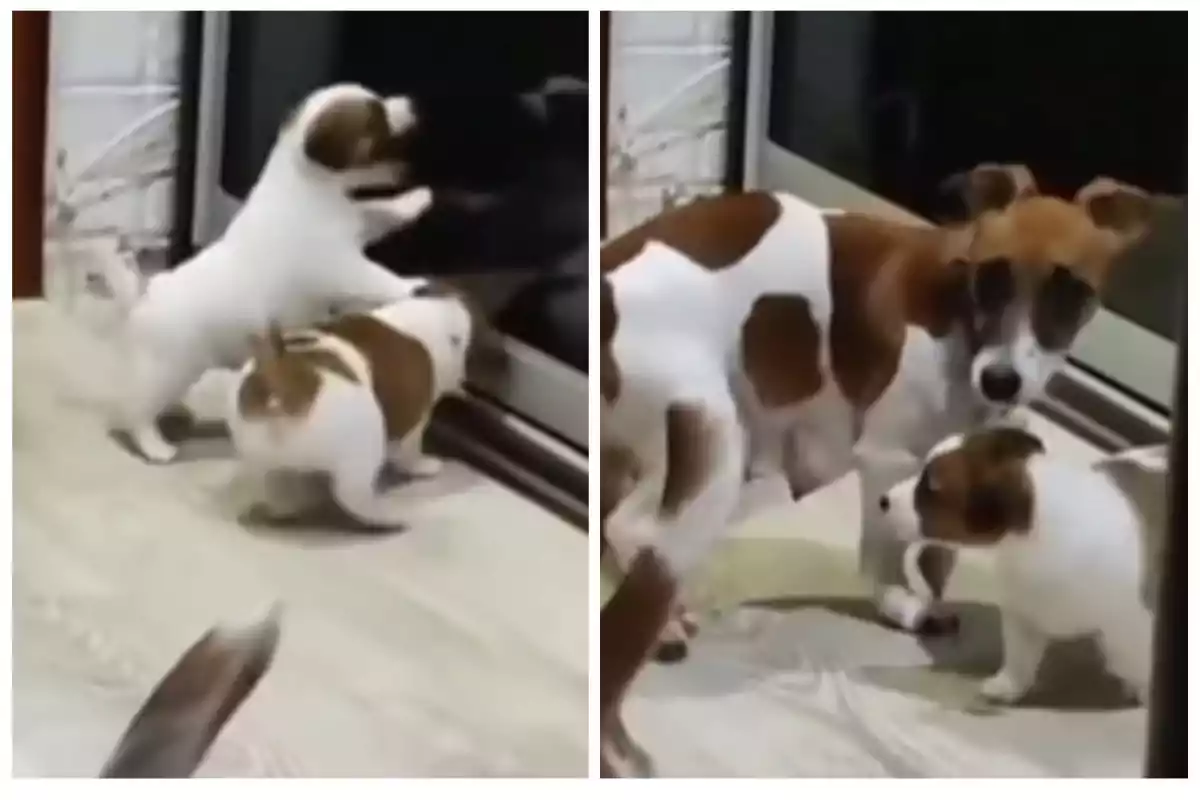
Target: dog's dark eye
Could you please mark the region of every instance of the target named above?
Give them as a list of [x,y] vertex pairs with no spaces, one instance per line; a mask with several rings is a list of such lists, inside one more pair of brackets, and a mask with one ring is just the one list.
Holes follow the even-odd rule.
[[1096,297],[1096,292],[1089,284],[1077,277],[1068,267],[1055,266],[1050,276],[1041,287],[1035,300],[1032,323],[1035,337],[1046,350],[1064,350],[1068,348],[1075,335],[1084,323]]
[[1015,296],[1016,286],[1011,262],[1004,258],[994,258],[983,261],[977,265],[972,286],[972,294],[979,311],[988,315],[1000,313],[1011,303]]
[[462,336],[455,334],[456,335],[451,335],[450,340],[453,347],[457,348],[461,346],[463,341]]

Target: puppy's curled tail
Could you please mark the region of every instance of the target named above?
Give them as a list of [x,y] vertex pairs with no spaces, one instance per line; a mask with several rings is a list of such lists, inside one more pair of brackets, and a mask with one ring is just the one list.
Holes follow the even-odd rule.
[[253,690],[272,663],[280,636],[280,606],[275,604],[260,622],[239,628],[217,626],[211,629],[191,646],[165,675],[133,718],[100,774],[100,778],[189,778],[201,763],[218,733]]

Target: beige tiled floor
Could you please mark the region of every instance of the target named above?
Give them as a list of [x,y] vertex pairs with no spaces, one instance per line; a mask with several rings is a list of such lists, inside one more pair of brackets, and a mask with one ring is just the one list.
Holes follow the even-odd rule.
[[[98,402],[112,385],[101,350],[73,321],[41,302],[14,304],[13,728],[15,773],[27,776],[92,776],[139,704],[164,671],[201,632],[218,621],[251,619],[275,599],[284,604],[282,641],[273,668],[219,738],[200,774],[218,776],[584,776],[587,771],[587,539],[544,510],[462,464],[450,463],[442,477],[398,489],[394,499],[411,511],[411,527],[396,535],[355,535],[322,522],[306,529],[248,528],[239,523],[230,484],[233,465],[224,439],[189,441],[180,463],[155,468],[135,458],[107,438]],[[201,412],[210,407],[219,383],[208,383],[192,398]]]

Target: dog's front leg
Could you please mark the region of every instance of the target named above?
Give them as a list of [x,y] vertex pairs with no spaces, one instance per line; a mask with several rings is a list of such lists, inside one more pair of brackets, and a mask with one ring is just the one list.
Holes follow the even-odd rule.
[[600,716],[602,761],[607,774],[617,774],[633,765],[631,744],[619,718],[620,705],[632,682],[651,653],[671,615],[683,577],[700,563],[728,530],[740,496],[744,465],[744,438],[734,405],[726,390],[694,401],[675,402],[667,409],[666,473],[653,524],[655,530],[641,534],[646,543],[630,563],[620,564],[626,576],[601,614]]
[[941,548],[924,548],[928,554],[920,564],[930,596],[923,596],[909,587],[903,561],[908,544],[899,540],[881,509],[880,502],[886,491],[918,471],[921,461],[910,452],[898,447],[872,447],[868,442],[861,442],[855,451],[856,468],[860,481],[861,530],[859,556],[860,571],[873,582],[877,608],[883,618],[906,631],[935,635],[955,630],[956,620],[941,607],[940,600],[954,562],[954,552]]
[[998,703],[1014,703],[1024,697],[1033,686],[1048,643],[1047,637],[1028,621],[1008,611],[1002,611],[1003,663],[1000,670],[980,684],[980,694],[987,700]]
[[354,200],[355,207],[363,217],[365,246],[396,230],[409,226],[425,213],[432,206],[433,198],[432,191],[424,186],[389,197]]
[[424,278],[413,278],[398,276],[361,254],[357,254],[334,268],[339,273],[331,278],[331,284],[325,299],[342,313],[369,310],[410,298],[420,288],[428,284],[428,280]]

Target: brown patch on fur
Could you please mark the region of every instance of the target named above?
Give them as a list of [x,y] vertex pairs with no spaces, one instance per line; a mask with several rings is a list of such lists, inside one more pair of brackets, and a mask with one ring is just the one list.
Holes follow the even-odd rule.
[[[661,557],[650,547],[638,554],[621,584],[601,612],[599,672],[600,694],[599,709],[602,761],[606,752],[613,749],[620,751],[628,749],[619,714],[622,702],[634,678],[648,658],[668,620],[678,588],[678,583]],[[613,765],[602,763],[602,772],[613,775]]]
[[952,235],[944,229],[897,224],[864,215],[846,214],[827,216],[830,240],[830,286],[832,305],[830,336],[832,371],[840,389],[856,409],[870,408],[894,378],[909,325],[921,327],[938,339],[950,333],[955,324],[966,316],[964,297],[967,273],[951,260]]
[[712,465],[713,453],[712,431],[707,416],[701,408],[677,403],[669,406],[666,412],[666,473],[660,507],[660,515],[666,519],[675,517],[686,503],[692,499],[704,484]]
[[435,402],[434,389],[436,384],[432,357],[423,343],[369,315],[349,315],[324,326],[320,329],[345,341],[357,349],[371,365],[372,389],[384,415],[388,440],[398,440],[414,429],[428,414]]
[[914,499],[923,535],[931,539],[969,545],[992,545],[1008,533],[1023,533],[1029,530],[1034,510],[1033,490],[1025,465],[1031,456],[1045,451],[1041,440],[1023,430],[1015,428],[995,428],[968,435],[958,448],[938,455],[927,464],[917,485]]
[[253,419],[274,415],[292,417],[301,417],[308,413],[320,389],[322,370],[327,370],[353,382],[358,380],[349,366],[335,353],[317,349],[308,349],[318,341],[312,334],[290,334],[285,336],[278,326],[272,325],[266,336],[258,338],[254,345],[254,367],[243,381],[238,391],[238,408],[244,418]]
[[779,218],[781,209],[776,198],[765,191],[696,198],[691,203],[662,213],[603,245],[601,253],[602,273],[611,272],[630,260],[640,252],[648,241],[656,241],[680,252],[707,269],[719,270],[737,263],[751,251]]
[[754,389],[759,402],[769,409],[793,404],[809,398],[818,392],[822,384],[822,376],[819,364],[820,346],[820,333],[807,300],[797,295],[766,295],[757,300],[742,330],[741,345],[743,370]]
[[333,101],[312,120],[304,137],[304,152],[309,159],[331,170],[340,171],[372,165],[386,157],[391,132],[383,102],[377,98],[346,98]]

